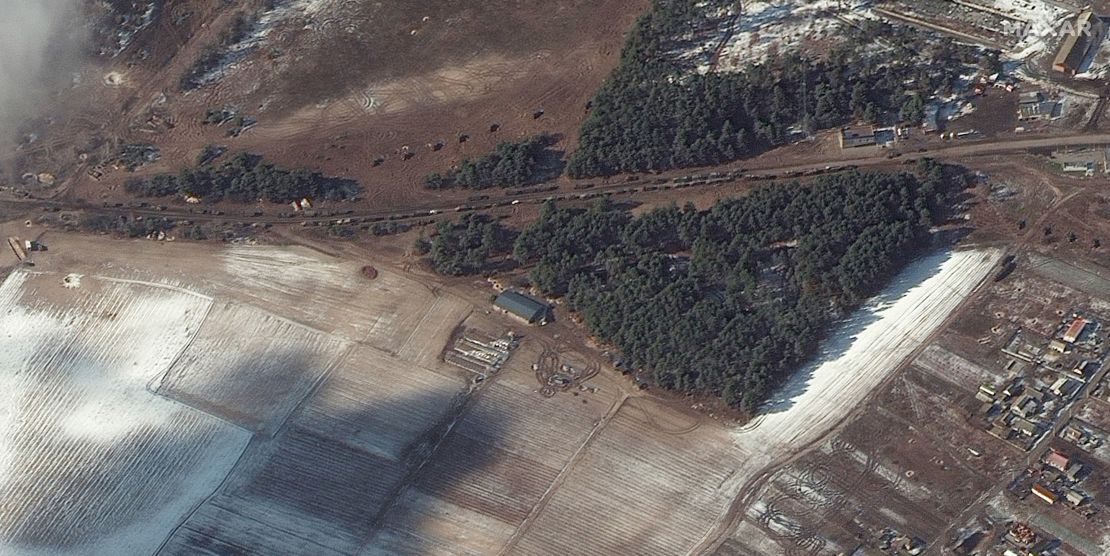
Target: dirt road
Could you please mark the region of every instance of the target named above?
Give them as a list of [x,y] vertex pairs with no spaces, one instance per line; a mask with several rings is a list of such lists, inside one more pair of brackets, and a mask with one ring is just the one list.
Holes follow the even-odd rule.
[[[477,203],[444,202],[438,199],[408,205],[404,208],[374,211],[330,211],[336,214],[322,215],[320,210],[314,216],[297,215],[286,218],[269,215],[254,216],[246,212],[238,214],[193,211],[171,206],[161,211],[153,207],[99,206],[86,202],[52,201],[30,198],[7,199],[6,203],[21,204],[30,209],[80,210],[99,214],[159,216],[197,221],[217,221],[268,224],[297,224],[307,222],[329,223],[338,217],[369,221],[402,221],[456,212],[466,212],[520,204],[538,204],[550,199],[561,200],[578,199],[607,195],[635,195],[641,193],[693,187],[706,188],[732,183],[765,179],[795,177],[814,172],[832,172],[849,168],[904,164],[924,158],[954,160],[1026,151],[1032,149],[1085,145],[1110,144],[1110,134],[1078,134],[1067,136],[1007,139],[976,143],[958,143],[911,153],[894,150],[883,156],[868,155],[856,158],[839,158],[797,165],[751,165],[751,161],[734,163],[715,168],[689,169],[669,172],[651,181],[628,181],[629,176],[614,176],[597,185],[581,191],[554,182],[531,188],[520,194],[505,193],[492,195]],[[680,173],[705,172],[691,183],[680,183]]]

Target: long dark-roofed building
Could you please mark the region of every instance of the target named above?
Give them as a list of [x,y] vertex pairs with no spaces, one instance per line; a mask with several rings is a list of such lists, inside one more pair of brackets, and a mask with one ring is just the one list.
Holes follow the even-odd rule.
[[510,290],[506,290],[499,295],[494,302],[495,306],[510,314],[516,316],[529,323],[545,320],[550,310],[550,306],[544,302],[522,293]]
[[1069,31],[1054,61],[1053,70],[1072,76],[1078,71],[1085,58],[1089,55],[1092,50],[1097,48],[1105,37],[1106,31],[1106,26],[1102,20],[1090,10],[1086,10],[1079,15],[1074,24],[1074,28]]

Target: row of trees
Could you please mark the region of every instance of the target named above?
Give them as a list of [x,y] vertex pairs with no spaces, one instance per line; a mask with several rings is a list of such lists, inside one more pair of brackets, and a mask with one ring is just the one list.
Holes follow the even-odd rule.
[[434,235],[430,241],[422,237],[417,242],[417,251],[429,255],[434,268],[440,274],[455,276],[480,272],[487,267],[490,255],[507,254],[512,245],[514,234],[486,215],[471,213],[462,217],[459,222],[442,221],[437,223]]
[[[82,226],[87,230],[99,233],[116,234],[134,238],[144,237],[161,232],[170,233],[177,226],[167,218],[159,217],[151,217],[140,220],[130,219],[124,217],[98,214],[90,214],[83,217]],[[206,235],[198,225],[185,231],[184,235],[190,239],[205,239]]]
[[[737,407],[753,409],[795,368],[813,355],[816,343],[833,320],[875,292],[929,240],[928,229],[945,205],[946,193],[966,183],[961,171],[926,161],[918,174],[844,173],[824,177],[811,184],[796,183],[762,188],[743,198],[721,201],[701,212],[692,206],[659,208],[636,218],[604,201],[585,209],[561,208],[552,203],[544,204],[539,220],[522,230],[513,245],[513,259],[530,267],[531,283],[549,295],[564,296],[570,308],[578,312],[594,335],[618,348],[633,367],[644,369],[646,380],[680,392],[717,395]],[[480,271],[490,243],[482,238],[489,232],[473,222],[440,230],[431,249],[437,271],[453,274]]]
[[458,167],[444,174],[434,173],[425,177],[425,187],[432,189],[440,189],[456,187],[483,189],[497,186],[504,187],[529,185],[540,181],[542,174],[542,162],[545,150],[556,142],[553,136],[541,134],[520,142],[502,142],[490,153],[476,160],[465,159]]
[[[567,172],[574,178],[721,163],[750,155],[784,142],[792,129],[804,132],[839,126],[854,120],[879,121],[886,114],[898,114],[906,123],[920,123],[925,115],[925,102],[936,93],[949,93],[968,64],[981,63],[976,48],[958,45],[951,40],[925,41],[918,32],[881,23],[868,24],[864,29],[849,29],[849,41],[821,58],[804,58],[795,53],[735,72],[700,75],[671,53],[684,47],[682,40],[702,11],[690,0],[655,0],[653,10],[637,22],[625,45],[619,65],[594,97],[591,113],[581,127],[578,150],[568,160]],[[875,40],[887,37],[913,47],[912,55],[874,49]],[[928,65],[918,63],[922,58],[932,60]]]
[[177,174],[163,174],[129,180],[126,185],[128,191],[137,195],[158,197],[171,195],[194,196],[210,201],[230,200],[241,202],[251,202],[262,199],[272,202],[283,203],[307,197],[316,199],[333,200],[353,199],[361,192],[361,188],[354,180],[324,176],[318,172],[303,169],[287,170],[263,162],[262,157],[247,153],[238,153],[219,165],[202,165],[196,168],[183,170]]

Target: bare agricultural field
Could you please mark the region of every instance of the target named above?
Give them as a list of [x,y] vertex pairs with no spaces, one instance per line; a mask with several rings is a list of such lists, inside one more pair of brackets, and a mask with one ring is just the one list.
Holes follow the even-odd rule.
[[369,554],[421,553],[460,554],[516,553],[509,549],[527,523],[543,512],[551,493],[566,488],[565,477],[624,398],[615,380],[600,375],[589,382],[598,392],[561,393],[551,398],[543,398],[531,366],[545,346],[528,340],[528,336],[490,386],[481,391],[433,458],[399,499],[395,511],[385,519],[382,530],[368,546]]
[[[492,151],[497,144],[547,132],[560,137],[559,150],[574,150],[576,132],[587,114],[586,104],[617,62],[627,30],[649,4],[646,0],[489,0],[482,2],[307,0],[244,1],[180,0],[152,11],[155,20],[118,57],[102,60],[68,90],[58,92],[69,106],[45,106],[51,121],[34,127],[39,140],[27,151],[0,152],[0,159],[32,172],[50,172],[58,177],[58,185],[87,199],[123,199],[128,173],[101,166],[106,174],[96,180],[85,171],[114,159],[121,144],[151,144],[159,149],[163,157],[138,172],[176,172],[209,144],[227,145],[231,150],[261,153],[282,166],[315,168],[327,174],[353,178],[365,186],[362,208],[407,207],[433,196],[462,201],[467,192],[430,192],[423,187],[423,177]],[[226,110],[252,123],[244,130],[232,122],[208,123],[208,110]],[[196,82],[199,87],[183,87],[183,77],[211,54]],[[248,23],[232,45],[223,41],[237,21]],[[90,155],[87,165],[76,158],[74,150]]]
[[227,302],[214,308],[193,341],[161,379],[155,388],[156,392],[237,424],[255,433],[273,434],[316,383],[348,348],[346,342],[250,307]]
[[[743,468],[746,454],[730,442],[728,431],[715,427],[694,428],[688,417],[647,400],[631,399],[599,435],[583,458],[532,525],[521,536],[517,549],[520,553],[601,554],[682,554],[694,547],[728,504],[732,493],[726,484],[735,470]],[[573,535],[567,531],[580,531],[587,534]]]
[[890,529],[931,542],[943,532],[952,519],[990,487],[990,479],[952,458],[953,451],[927,434],[889,423],[884,416],[870,413],[853,423],[841,434],[821,444],[819,448],[786,466],[770,477],[744,516],[749,527],[738,531],[760,530],[763,535],[734,536],[717,554],[761,553],[769,539],[777,543],[777,550],[763,553],[804,554],[831,554],[851,553],[862,545],[877,548],[882,531]]
[[964,358],[934,343],[924,350],[914,362],[916,366],[954,384],[969,387],[981,384],[994,384],[1002,381],[1006,376],[990,370],[978,364]]
[[[307,251],[258,246],[232,247],[221,255],[222,269],[230,278],[230,283],[254,305],[324,331],[390,351],[400,350],[436,299],[437,292],[391,271],[379,271],[378,277],[373,280],[362,278],[359,272],[361,265],[318,256]],[[357,314],[361,318],[349,318]]]
[[79,289],[65,289],[60,274],[16,271],[0,287],[0,408],[0,529],[0,552],[7,554],[153,554],[167,532],[222,481],[246,445],[249,434],[214,417],[146,391],[145,384],[163,372],[196,333],[211,302],[209,298],[162,287],[83,277]]
[[[204,425],[203,443],[169,463],[143,459],[131,473],[176,484],[177,505],[151,494],[167,517],[153,524],[146,514],[120,516],[121,527],[142,527],[142,553],[221,555],[237,551],[298,554],[677,554],[711,548],[746,527],[747,492],[766,468],[823,439],[941,325],[998,262],[999,250],[960,251],[928,255],[902,272],[888,290],[846,322],[826,343],[822,359],[801,372],[758,420],[742,428],[723,424],[671,402],[632,392],[616,373],[607,370],[546,398],[531,366],[546,353],[578,366],[594,359],[587,347],[559,338],[560,327],[532,328],[490,312],[486,295],[462,299],[454,288],[381,266],[375,281],[359,276],[360,265],[297,247],[230,246],[213,251],[209,245],[117,242],[61,235],[38,262],[42,274],[15,273],[0,293],[0,307],[61,313],[76,295],[86,319],[127,319],[126,340],[144,351],[161,344],[144,340],[142,325],[165,329],[162,347],[134,378],[137,397],[170,407],[196,424],[181,426],[174,447],[191,445],[189,431]],[[444,362],[441,355],[459,329],[473,329],[497,338],[514,329],[519,345],[499,372],[482,377]],[[51,357],[52,338],[46,336],[16,358]],[[36,483],[76,489],[65,474],[46,469]],[[95,530],[67,529],[76,544],[112,538]],[[115,310],[114,299],[129,292],[141,300],[137,313]],[[103,352],[122,335],[105,326],[107,338],[91,337]],[[26,507],[48,504],[54,490],[35,491]],[[886,456],[881,473],[901,473],[900,456]],[[921,503],[925,490],[903,492],[908,508]],[[79,288],[63,288],[61,276],[82,273]],[[107,367],[130,373],[131,360],[112,360]],[[126,453],[130,446],[108,443],[108,448]],[[55,388],[84,391],[83,383]],[[152,285],[155,271],[168,282]],[[83,505],[69,515],[86,518]],[[30,522],[37,535],[50,531]],[[92,403],[92,414],[108,410]]]
[[1104,277],[1097,271],[1075,264],[1068,263],[1048,257],[1037,255],[1031,255],[1030,267],[1033,272],[1050,280],[1058,282],[1087,294],[1105,299],[1110,299],[1110,278]]

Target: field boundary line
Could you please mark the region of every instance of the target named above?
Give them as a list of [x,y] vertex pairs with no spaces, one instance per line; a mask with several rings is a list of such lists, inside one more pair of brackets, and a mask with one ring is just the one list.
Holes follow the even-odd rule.
[[[250,434],[248,441],[229,471],[215,488],[188,512],[187,516],[169,532],[154,554],[160,554],[165,547],[181,528],[185,527],[188,522],[202,506],[210,503],[224,487],[241,466],[252,444],[259,442],[273,442],[277,435],[294,415],[298,414],[306,401],[315,395],[325,378],[330,376],[333,370],[354,351],[354,344],[345,340],[346,350],[334,359],[304,396],[271,435],[261,434],[206,412],[197,409],[189,405],[165,396],[160,396],[225,422]],[[228,508],[222,509],[259,523],[267,527],[274,527],[267,523],[251,517],[239,514]],[[287,533],[321,547],[336,550],[331,547],[327,547],[316,542],[291,532],[285,531]]]
[[[397,348],[394,354],[395,356],[403,353],[413,340],[417,333],[421,331],[421,328],[428,319],[439,304],[442,298],[433,294],[433,301],[425,309],[421,317],[401,344]],[[366,333],[369,337],[370,332]],[[468,311],[467,316],[470,316]]]
[[131,279],[111,277],[100,275],[92,275],[93,278],[109,282],[138,285],[163,289],[194,296],[214,302],[215,298],[211,296],[194,291],[184,287],[170,284]]
[[[212,309],[215,304],[213,299],[209,297],[209,302],[206,306],[204,314],[201,318],[199,324],[190,336],[188,340],[176,354],[172,360],[167,365],[164,371],[153,377],[146,383],[146,390],[152,394],[173,401],[178,401],[167,396],[161,395],[158,391],[169,372],[172,371],[199,336],[201,331],[208,320],[211,313]],[[153,386],[157,380],[157,387]],[[183,403],[182,405],[193,407]]]
[[301,413],[305,404],[316,395],[318,391],[325,381],[330,378],[336,368],[350,357],[355,350],[354,344],[347,344],[342,352],[338,354],[324,370],[304,395],[274,430],[271,434],[265,435],[272,439],[274,438],[284,429],[293,418]]
[[622,392],[621,398],[615,402],[605,415],[601,418],[553,480],[537,502],[517,527],[505,544],[498,552],[498,556],[503,556],[509,554],[513,550],[520,539],[530,528],[535,519],[545,508],[554,492],[561,487],[570,473],[580,460],[582,455],[602,429],[606,428],[609,423],[621,410],[630,396],[628,393]]

